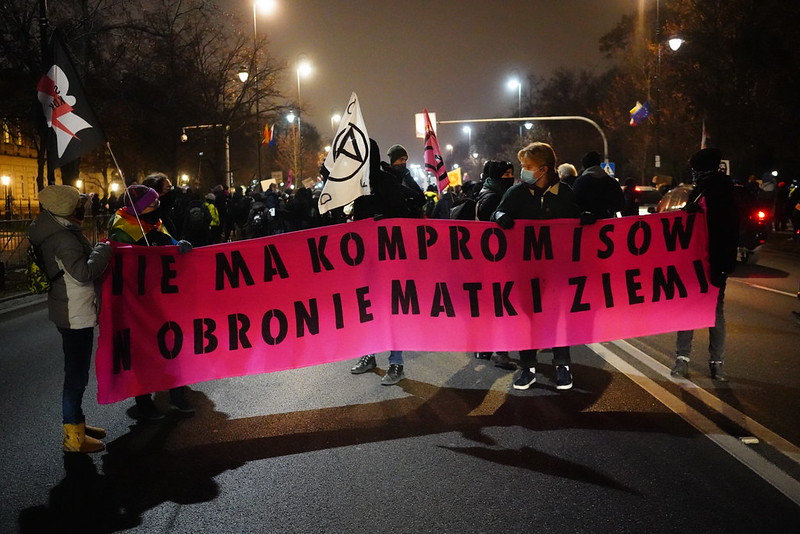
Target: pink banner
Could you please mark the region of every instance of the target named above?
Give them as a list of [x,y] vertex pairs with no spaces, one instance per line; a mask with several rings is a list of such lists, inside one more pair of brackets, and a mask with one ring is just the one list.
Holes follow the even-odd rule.
[[111,403],[139,394],[215,379],[284,370],[348,359],[386,350],[441,351],[515,350],[582,344],[712,326],[718,289],[708,284],[706,215],[676,212],[600,221],[584,227],[571,220],[519,221],[511,231],[490,222],[390,219],[378,221],[369,220],[200,248],[181,256],[174,247],[115,246],[112,267],[104,280],[96,366],[99,403]]

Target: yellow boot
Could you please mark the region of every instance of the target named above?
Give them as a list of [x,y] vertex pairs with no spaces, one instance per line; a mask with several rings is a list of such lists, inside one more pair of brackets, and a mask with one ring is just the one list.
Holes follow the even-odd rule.
[[96,439],[86,435],[84,422],[77,424],[63,424],[64,431],[63,450],[66,452],[73,452],[90,453],[103,451],[106,448],[102,441]]
[[84,431],[86,436],[97,439],[104,439],[107,435],[106,430],[102,428],[89,425],[89,424],[84,423]]

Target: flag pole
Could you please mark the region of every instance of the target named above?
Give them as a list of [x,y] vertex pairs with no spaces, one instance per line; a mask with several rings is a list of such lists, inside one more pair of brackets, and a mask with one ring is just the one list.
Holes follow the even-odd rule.
[[131,197],[127,187],[125,185],[125,180],[123,172],[119,165],[114,153],[110,146],[110,142],[106,141],[106,146],[111,156],[115,166],[122,180],[124,188],[124,193],[122,194],[127,196],[130,201],[130,205],[133,209],[133,213],[136,218],[143,235],[146,246],[151,246],[148,240],[134,203]]

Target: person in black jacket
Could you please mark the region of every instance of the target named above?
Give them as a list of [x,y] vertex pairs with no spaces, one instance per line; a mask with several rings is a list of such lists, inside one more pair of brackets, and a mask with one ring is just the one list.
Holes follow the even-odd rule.
[[[483,180],[482,187],[476,197],[476,212],[478,220],[489,221],[505,193],[514,184],[514,165],[509,161],[498,161],[490,160],[485,163],[482,175]],[[517,369],[516,364],[510,359],[508,351],[497,351],[496,353],[490,352],[479,352],[475,354],[476,358],[493,361],[496,367],[512,371]]]
[[[376,142],[370,138],[370,194],[359,197],[353,202],[352,217],[356,220],[373,217],[380,218],[421,218],[425,199],[422,189],[415,182],[406,168],[408,153],[401,145],[392,145],[387,154],[392,164],[380,161],[380,152]],[[391,350],[389,356],[389,367],[380,384],[388,386],[396,384],[405,378],[403,350]],[[376,368],[377,364],[373,353],[361,357],[349,372],[353,374],[363,374]]]
[[616,217],[616,213],[622,211],[624,204],[623,192],[617,179],[606,173],[600,166],[602,159],[599,153],[593,151],[586,154],[581,161],[585,171],[574,181],[573,188],[577,202],[582,211],[589,211],[598,219],[612,218]]
[[[724,296],[727,277],[735,270],[739,232],[739,218],[734,197],[734,186],[730,177],[719,171],[721,156],[720,150],[712,148],[705,148],[692,155],[689,161],[691,167],[694,186],[685,209],[690,212],[700,210],[699,201],[705,199],[707,217],[710,272],[710,283],[719,289],[715,315],[715,325],[709,328],[709,365],[711,378],[718,381],[727,381],[723,366],[726,335],[724,312]],[[671,376],[688,377],[690,356],[694,331],[678,331],[676,342],[676,360],[671,372]]]
[[[572,189],[558,179],[555,152],[549,144],[534,141],[519,151],[518,156],[521,167],[520,175],[521,183],[512,186],[504,195],[492,217],[503,229],[512,228],[516,219],[536,219],[581,218],[581,214]],[[556,367],[556,389],[571,389],[573,382],[570,366],[571,360],[569,347],[553,347],[553,362]],[[520,350],[521,371],[513,384],[514,389],[527,389],[536,381],[535,366],[537,362],[537,349]]]

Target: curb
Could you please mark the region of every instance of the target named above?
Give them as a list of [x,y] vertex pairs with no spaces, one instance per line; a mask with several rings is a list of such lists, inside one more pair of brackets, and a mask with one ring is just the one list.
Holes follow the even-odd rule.
[[45,303],[48,295],[39,295],[28,293],[20,293],[20,294],[5,298],[0,301],[0,316],[29,307],[44,303]]

